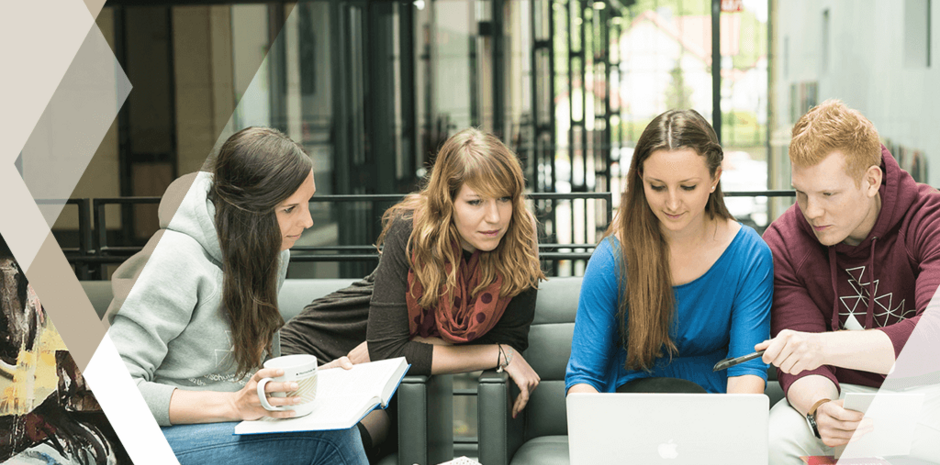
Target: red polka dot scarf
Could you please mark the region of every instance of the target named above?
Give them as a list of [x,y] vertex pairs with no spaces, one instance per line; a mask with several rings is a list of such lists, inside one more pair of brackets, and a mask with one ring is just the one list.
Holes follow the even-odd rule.
[[[498,275],[496,281],[484,289],[475,298],[469,295],[479,285],[482,275],[479,263],[480,251],[474,252],[469,259],[464,259],[462,250],[458,254],[460,262],[457,272],[457,285],[449,291],[444,284],[437,306],[425,310],[417,303],[424,291],[414,272],[410,270],[408,274],[408,287],[414,291],[405,293],[409,316],[410,337],[438,337],[453,343],[463,343],[472,341],[482,336],[492,329],[502,316],[511,298],[498,298],[503,278]],[[450,273],[452,264],[448,263],[445,267],[446,273]]]

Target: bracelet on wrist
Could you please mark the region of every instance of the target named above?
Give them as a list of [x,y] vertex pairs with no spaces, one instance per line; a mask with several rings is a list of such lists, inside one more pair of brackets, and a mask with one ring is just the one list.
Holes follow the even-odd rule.
[[501,373],[503,371],[503,367],[506,366],[500,361],[505,359],[505,355],[502,347],[501,344],[497,343],[497,347],[498,351],[497,356],[497,372]]
[[512,362],[513,357],[515,352],[513,348],[510,345],[508,349],[509,350],[508,355],[504,353],[505,359],[505,366],[508,367]]
[[[508,349],[508,353],[505,351],[501,344],[497,344],[499,352],[498,356],[497,371],[498,373],[502,373],[505,368],[509,366],[512,360],[514,352],[513,348],[510,346]],[[502,363],[500,363],[500,356],[501,354]]]

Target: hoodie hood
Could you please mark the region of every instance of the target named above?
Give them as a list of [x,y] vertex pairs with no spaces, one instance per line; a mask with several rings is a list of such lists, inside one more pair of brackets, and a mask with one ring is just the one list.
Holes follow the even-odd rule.
[[[898,229],[902,221],[918,197],[918,189],[917,184],[909,173],[901,169],[898,163],[886,147],[882,146],[882,161],[881,168],[883,172],[882,186],[879,191],[882,199],[882,208],[877,221],[866,240],[879,237],[884,237]],[[846,250],[836,249],[841,253],[847,253],[850,246],[844,246]],[[865,246],[864,242],[858,246]]]
[[[207,196],[212,183],[212,174],[207,172],[197,172],[182,177],[173,182],[167,191],[159,209],[160,227],[187,235],[197,241],[214,261],[222,264],[222,254],[214,221],[216,211],[213,203]],[[186,194],[179,200],[181,193]],[[173,209],[177,201],[179,206]]]

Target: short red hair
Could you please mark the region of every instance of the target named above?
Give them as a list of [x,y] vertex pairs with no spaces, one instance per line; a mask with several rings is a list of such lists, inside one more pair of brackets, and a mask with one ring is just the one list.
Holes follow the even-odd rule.
[[802,116],[793,128],[789,154],[791,162],[797,167],[810,167],[819,163],[833,152],[840,151],[845,157],[847,174],[855,179],[856,185],[860,185],[866,171],[872,166],[880,166],[882,161],[880,137],[873,124],[858,111],[848,108],[841,100],[830,99],[815,107]]

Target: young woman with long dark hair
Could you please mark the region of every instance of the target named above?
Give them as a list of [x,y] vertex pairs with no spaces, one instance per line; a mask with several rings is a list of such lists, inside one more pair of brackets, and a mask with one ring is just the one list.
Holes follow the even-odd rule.
[[[152,412],[181,463],[260,463],[367,464],[357,430],[233,436],[234,422],[269,417],[290,417],[293,411],[274,412],[263,409],[255,388],[261,378],[279,376],[283,370],[258,368],[271,351],[276,332],[283,324],[276,297],[286,275],[290,247],[312,223],[308,203],[315,190],[312,162],[300,146],[276,130],[250,127],[231,136],[222,146],[211,172],[201,172],[191,178],[173,184],[164,197],[164,204],[185,195],[172,218],[160,218],[165,231],[119,311],[111,317],[110,336]],[[267,392],[286,392],[296,389],[296,383],[270,382]],[[272,405],[291,405],[300,399],[294,397],[269,397]],[[129,260],[127,266],[139,265],[139,260]]]
[[695,110],[671,110],[656,117],[643,132],[635,148],[618,213],[594,253],[585,272],[566,377],[566,392],[708,392],[763,393],[767,367],[759,358],[716,373],[711,369],[718,360],[752,353],[754,345],[768,338],[773,280],[772,258],[768,247],[754,230],[735,221],[725,206],[720,184],[722,149],[711,126]]

